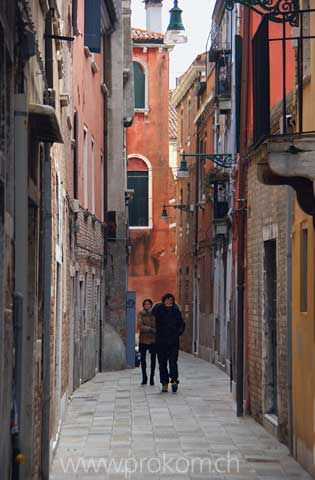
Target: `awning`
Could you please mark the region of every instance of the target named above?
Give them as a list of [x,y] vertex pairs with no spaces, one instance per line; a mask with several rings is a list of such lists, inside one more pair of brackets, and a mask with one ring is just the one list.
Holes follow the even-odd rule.
[[29,125],[32,130],[32,134],[38,139],[38,141],[49,143],[63,143],[63,140],[55,110],[54,108],[48,105],[38,104],[29,104]]

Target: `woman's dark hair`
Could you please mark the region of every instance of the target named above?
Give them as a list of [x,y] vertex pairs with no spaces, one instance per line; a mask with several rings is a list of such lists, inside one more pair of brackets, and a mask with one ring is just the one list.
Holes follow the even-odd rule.
[[166,299],[170,299],[171,298],[175,304],[175,299],[174,295],[170,293],[165,293],[167,294],[164,294],[162,298],[162,300],[163,304]]
[[145,299],[142,304],[144,306],[145,303],[148,302],[152,305],[151,306],[153,305],[153,301],[150,299]]

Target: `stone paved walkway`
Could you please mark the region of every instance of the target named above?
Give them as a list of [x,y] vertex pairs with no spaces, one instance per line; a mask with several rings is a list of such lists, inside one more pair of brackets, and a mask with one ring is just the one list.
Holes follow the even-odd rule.
[[182,353],[180,357],[180,387],[177,394],[160,394],[160,386],[140,386],[140,369],[103,373],[80,387],[74,394],[66,415],[51,473],[51,480],[70,480],[133,479],[164,480],[173,479],[248,480],[252,479],[271,480],[304,480],[312,478],[289,456],[288,450],[251,418],[236,418],[235,405],[230,396],[228,377],[214,366],[190,355]]

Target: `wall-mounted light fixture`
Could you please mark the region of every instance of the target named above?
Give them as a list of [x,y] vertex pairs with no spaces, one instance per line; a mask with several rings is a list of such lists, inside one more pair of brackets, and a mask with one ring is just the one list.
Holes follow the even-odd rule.
[[193,205],[186,205],[182,204],[176,205],[170,204],[167,208],[165,204],[164,203],[162,210],[161,220],[168,220],[169,218],[167,210],[168,207],[173,207],[171,208],[179,209],[185,211],[189,213],[193,213],[194,212]]

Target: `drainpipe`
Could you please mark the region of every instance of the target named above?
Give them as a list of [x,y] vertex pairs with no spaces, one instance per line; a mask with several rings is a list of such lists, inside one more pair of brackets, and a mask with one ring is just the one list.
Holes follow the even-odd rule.
[[242,69],[242,79],[241,118],[241,133],[240,152],[239,175],[239,181],[238,204],[237,208],[238,212],[237,227],[238,243],[237,266],[237,359],[237,383],[236,387],[237,401],[237,416],[243,416],[244,410],[244,336],[244,309],[245,303],[244,299],[245,283],[245,269],[244,265],[245,259],[245,196],[246,192],[245,188],[246,174],[245,156],[247,145],[248,97],[249,92],[248,77],[249,48],[250,40],[250,12],[248,8],[244,7],[243,32],[244,43]]
[[44,199],[43,203],[44,207],[44,225],[43,248],[43,313],[43,393],[42,416],[41,454],[42,472],[42,480],[49,480],[50,452],[50,360],[50,329],[51,307],[51,275],[52,253],[52,221],[51,198],[51,168],[50,145],[46,143],[44,151],[44,186],[43,191]]
[[[199,294],[198,273],[199,269],[198,266],[199,244],[199,237],[198,233],[199,227],[199,187],[200,165],[200,161],[198,157],[196,157],[196,166],[195,189],[195,200],[194,213],[195,217],[194,234],[194,294],[193,317],[193,354],[198,355],[199,339]],[[196,141],[197,149],[197,153],[199,153],[199,132],[197,132]]]
[[292,302],[292,238],[291,234],[292,226],[293,204],[293,190],[288,187],[287,204],[287,223],[286,240],[287,262],[287,271],[286,275],[287,289],[287,297],[286,301],[287,315],[287,350],[288,354],[287,363],[287,374],[288,408],[288,440],[290,453],[293,454],[293,417],[292,394]]
[[[232,71],[231,100],[231,110],[232,114],[231,129],[232,134],[231,137],[231,152],[235,161],[236,161],[237,147],[236,134],[237,136],[237,121],[236,98],[237,93],[236,90],[236,46],[237,24],[238,7],[237,3],[231,13],[232,14],[231,23],[231,36],[232,58]],[[229,373],[230,377],[230,390],[232,393],[233,377],[233,372],[234,364],[233,366],[232,339],[232,324],[231,311],[230,314],[230,322],[229,327],[230,337],[229,351],[230,369]],[[229,207],[233,208],[235,195],[234,196],[233,183],[230,176],[229,183],[230,192],[229,194],[230,202]],[[233,242],[233,237],[232,224],[228,233],[228,244]],[[233,283],[231,277],[231,287]],[[230,308],[228,304],[226,308]],[[233,268],[230,273],[232,274]]]
[[[42,480],[49,480],[50,454],[50,384],[51,380],[50,347],[51,298],[51,278],[52,256],[52,230],[51,169],[50,144],[45,143],[44,150],[43,181],[43,217],[44,221],[43,244],[43,324],[43,391],[42,414],[41,449],[41,456]],[[46,76],[48,87],[52,87],[53,83],[52,48],[52,40],[49,38],[45,38],[45,54]],[[52,34],[51,13],[50,9],[46,17],[46,34]]]

